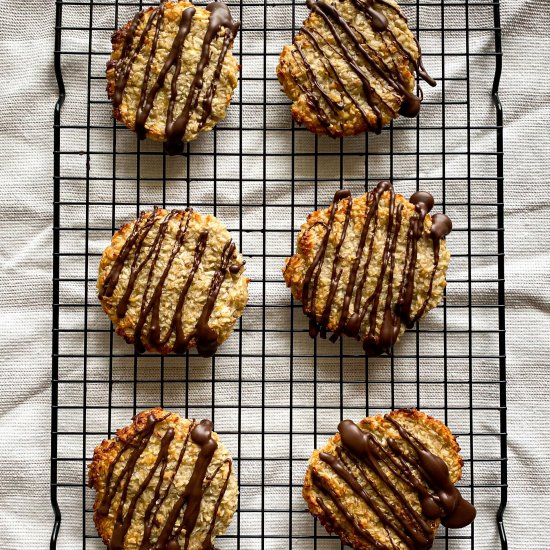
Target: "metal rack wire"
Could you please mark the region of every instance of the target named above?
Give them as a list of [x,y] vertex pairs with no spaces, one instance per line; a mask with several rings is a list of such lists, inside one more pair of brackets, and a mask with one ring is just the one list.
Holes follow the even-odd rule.
[[[501,55],[498,1],[434,0],[400,3],[422,44],[427,65],[439,84],[428,92],[419,118],[398,121],[380,135],[336,140],[315,137],[291,122],[287,100],[279,89],[274,70],[280,52],[307,14],[302,0],[229,2],[230,9],[243,24],[234,48],[243,72],[226,120],[175,158],[167,157],[158,143],[141,142],[110,118],[110,106],[104,95],[104,66],[110,52],[109,34],[149,3],[134,0],[56,0],[55,66],[59,89],[54,131],[54,249],[51,496],[55,517],[51,548],[102,549],[92,521],[93,494],[86,486],[87,463],[96,444],[127,423],[135,411],[160,404],[190,417],[211,417],[235,459],[240,487],[239,510],[228,533],[218,542],[221,549],[320,549],[340,547],[308,514],[299,493],[309,453],[333,433],[341,417],[359,418],[403,406],[421,408],[447,422],[459,437],[465,463],[462,489],[481,511],[473,527],[456,532],[439,531],[434,548],[507,548],[502,516],[507,499],[504,304],[503,177],[502,111],[498,95]],[[306,320],[284,287],[279,267],[293,250],[296,233],[307,212],[328,205],[335,188],[348,187],[357,193],[388,177],[403,194],[422,188],[434,193],[437,207],[451,215],[455,228],[448,245],[453,254],[445,303],[407,334],[388,357],[367,360],[354,342],[330,343],[308,339]],[[99,256],[116,228],[155,203],[171,208],[189,206],[218,215],[228,226],[246,258],[251,285],[249,305],[233,336],[211,361],[191,355],[163,357],[152,354],[137,356],[112,330],[95,297],[95,278]]]

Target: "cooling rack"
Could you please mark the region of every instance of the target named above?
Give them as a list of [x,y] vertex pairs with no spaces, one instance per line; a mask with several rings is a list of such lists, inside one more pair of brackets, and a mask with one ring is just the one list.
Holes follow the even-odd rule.
[[[301,496],[301,484],[310,452],[333,434],[340,418],[360,418],[399,407],[418,407],[445,421],[459,437],[465,464],[461,488],[478,508],[478,518],[472,527],[450,533],[440,528],[434,549],[507,548],[502,518],[507,496],[506,431],[502,109],[497,93],[502,61],[498,2],[467,0],[401,2],[402,8],[423,47],[426,67],[437,80],[437,88],[427,90],[419,118],[398,120],[379,135],[342,139],[317,138],[291,121],[288,101],[281,91],[274,72],[280,52],[307,15],[303,0],[229,2],[230,10],[243,24],[234,48],[241,65],[240,82],[224,123],[189,145],[179,157],[167,157],[158,143],[143,142],[111,119],[105,92],[104,68],[110,52],[110,34],[148,3],[131,0],[56,0],[55,68],[59,86],[54,129],[54,236],[51,496],[55,519],[50,548],[103,549],[92,522],[93,495],[86,484],[88,464],[95,446],[127,423],[135,412],[158,404],[192,418],[211,417],[235,460],[240,488],[239,509],[227,534],[218,540],[219,549],[328,549],[341,547],[307,512]],[[453,254],[444,303],[402,338],[390,356],[367,360],[356,342],[313,341],[307,335],[307,321],[283,284],[280,267],[292,252],[297,231],[308,212],[328,205],[336,188],[347,187],[357,194],[390,177],[401,194],[427,189],[436,197],[436,209],[450,214],[455,227],[447,242]],[[226,223],[247,260],[251,301],[234,333],[212,360],[193,355],[163,357],[152,354],[139,356],[114,333],[96,298],[95,281],[99,258],[115,229],[154,204],[174,208],[192,205],[202,213],[214,213]]]

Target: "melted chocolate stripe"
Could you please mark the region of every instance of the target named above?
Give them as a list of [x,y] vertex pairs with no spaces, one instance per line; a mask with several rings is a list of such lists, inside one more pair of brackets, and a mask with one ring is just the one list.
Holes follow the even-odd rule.
[[386,30],[388,27],[388,21],[386,17],[382,12],[378,11],[374,8],[374,4],[373,0],[353,0],[353,2],[357,7],[365,12],[371,20],[372,26],[374,31],[380,32]]
[[[150,438],[157,423],[161,422],[165,418],[156,419],[151,413],[147,418],[146,426],[141,430],[132,438],[126,441],[109,467],[105,483],[105,490],[97,510],[100,515],[108,515],[113,500],[120,484],[126,477],[130,480],[133,471],[138,460],[146,446]],[[126,464],[116,479],[111,489],[111,483],[114,470],[124,452],[133,446],[134,448],[130,455]],[[137,437],[137,442],[133,442]],[[123,498],[120,502],[124,502]]]
[[[410,471],[406,469],[402,469],[398,461],[394,458],[392,454],[388,452],[385,448],[377,439],[372,439],[377,448],[379,454],[384,455],[384,459],[388,468],[395,476],[400,478],[403,482],[413,488],[415,487],[415,480],[411,480],[411,475]],[[388,445],[391,449],[392,447],[388,441]]]
[[[385,301],[383,322],[381,327],[378,341],[376,345],[383,350],[388,349],[393,346],[399,336],[400,324],[392,308],[393,286],[395,263],[395,255],[397,242],[402,220],[403,205],[401,204],[397,207],[396,220],[396,227],[393,240],[389,251],[390,267],[387,283],[387,292]],[[376,329],[376,318],[373,325]],[[372,331],[374,335],[374,329]]]
[[153,256],[150,265],[146,283],[140,308],[140,313],[134,331],[134,344],[138,352],[141,353],[145,350],[142,340],[142,331],[148,316],[155,304],[156,300],[160,298],[162,291],[164,280],[160,280],[155,288],[152,292],[151,298],[147,302],[147,297],[152,284],[154,274],[160,254],[165,236],[168,229],[170,220],[175,216],[176,211],[171,211],[160,223],[158,233],[155,243]]
[[379,488],[376,483],[367,473],[365,466],[344,447],[337,447],[338,456],[346,455],[349,459],[357,468],[374,493],[378,496],[392,514],[408,532],[412,539],[421,543],[425,539],[425,535],[421,531],[428,534],[431,530],[420,514],[417,513],[415,509],[411,507],[406,499],[402,500],[398,497],[403,508],[399,508],[387,498]]
[[[380,451],[384,455],[383,459],[394,475],[406,484],[412,489],[416,491],[420,501],[422,511],[427,518],[434,519],[441,517],[437,507],[437,497],[430,492],[425,484],[418,479],[410,468],[407,462],[414,466],[414,471],[418,470],[418,464],[410,461],[409,457],[401,452],[399,448],[393,440],[388,440],[388,448],[393,451],[400,461],[399,463],[379,441],[375,439],[375,443]],[[420,515],[415,516],[425,533],[430,534],[430,527],[424,521]],[[413,510],[411,506],[408,510]]]
[[[294,82],[305,96],[307,105],[309,106],[311,110],[316,112],[317,117],[319,121],[325,128],[329,129],[330,125],[330,122],[326,113],[321,106],[318,98],[313,94],[312,90],[308,89],[301,83],[300,79],[296,76],[290,71],[289,73]],[[293,57],[295,57],[294,52],[293,53]]]
[[[350,270],[350,274],[343,301],[341,314],[338,326],[336,330],[330,338],[334,343],[340,335],[344,328],[346,323],[350,304],[355,285],[356,279],[366,242],[371,221],[377,212],[379,200],[382,193],[386,186],[386,182],[380,182],[372,193],[367,196],[365,208],[365,221],[361,233],[352,268]],[[366,281],[366,276],[372,254],[372,246],[374,241],[373,237],[369,251],[369,258],[364,268],[364,278]],[[357,291],[359,295],[362,291],[364,281],[362,278],[362,283]],[[372,233],[374,238],[376,225]]]
[[[181,51],[186,38],[191,28],[192,19],[196,11],[194,8],[188,8],[183,11],[180,21],[178,32],[174,40],[169,54],[155,82],[145,97],[151,64],[154,57],[158,40],[158,32],[156,34],[151,53],[149,57],[146,71],[144,75],[144,85],[142,89],[142,94],[137,112],[135,125],[138,135],[142,140],[145,136],[145,126],[148,118],[153,107],[155,98],[164,84],[167,74],[176,61],[180,62]],[[173,74],[173,86],[176,87],[179,70]],[[173,105],[175,101],[175,95],[172,88],[172,93],[169,105]],[[162,13],[161,18],[164,13],[164,3],[159,9]]]
[[406,324],[409,328],[410,311],[412,304],[414,289],[414,280],[417,256],[417,244],[416,227],[420,221],[418,219],[411,219],[407,236],[406,249],[406,263],[403,276],[401,281],[398,301],[396,305],[396,310],[400,317]]
[[401,477],[412,489],[416,491],[420,501],[422,511],[429,519],[436,519],[441,516],[438,496],[430,492],[426,484],[418,479],[412,471],[419,471],[425,478],[425,473],[419,465],[418,461],[403,452],[397,442],[392,439],[387,439],[388,446],[398,458],[400,462],[400,468],[403,473]]
[[331,281],[328,295],[325,307],[320,320],[321,327],[321,336],[326,338],[326,331],[325,327],[329,320],[330,312],[335,294],[337,290],[339,281],[342,274],[342,269],[337,273],[337,269],[339,261],[339,256],[341,248],[345,239],[351,215],[352,203],[351,193],[347,198],[347,204],[345,213],[345,217],[340,238],[334,252],[334,257],[331,275]]
[[195,332],[197,351],[201,356],[208,357],[214,354],[217,348],[217,333],[209,327],[208,322],[213,310],[215,303],[228,271],[229,264],[236,250],[236,244],[230,239],[224,247],[220,266],[212,279],[205,304],[196,325],[196,330]]
[[[371,311],[369,317],[369,330],[363,344],[363,346],[368,355],[373,355],[377,353],[378,349],[375,337],[376,324],[378,307],[379,302],[387,267],[388,255],[392,245],[392,234],[394,215],[395,194],[392,189],[390,196],[389,215],[387,225],[387,231],[382,260],[381,269],[377,280],[377,284],[372,295],[368,297],[359,315],[360,322],[361,324],[367,312],[368,308],[372,303]],[[394,240],[397,238],[399,227],[396,228]]]
[[200,265],[206,246],[209,233],[205,231],[200,234],[196,248],[192,267],[185,284],[182,288],[169,331],[163,342],[166,343],[169,339],[175,327],[176,333],[176,339],[174,345],[174,351],[181,352],[185,350],[187,342],[183,331],[182,318],[183,309],[186,297],[195,275]]
[[210,478],[207,485],[208,486],[221,468],[226,462],[228,465],[228,472],[213,510],[213,515],[205,538],[202,545],[202,550],[210,550],[214,548],[212,544],[212,537],[214,530],[218,512],[227,489],[232,470],[232,462],[230,459],[226,459],[226,461],[220,465],[213,475]]
[[[176,257],[179,253],[184,243],[188,228],[191,216],[191,212],[187,210],[187,216],[183,215],[180,220],[178,230],[171,253],[164,271],[150,300],[148,307],[152,304],[151,317],[148,336],[150,344],[154,347],[160,347],[168,341],[171,335],[177,312],[175,311],[165,339],[161,339],[160,334],[160,310],[162,293],[166,279]],[[185,225],[182,224],[185,218]]]
[[[403,116],[413,117],[417,115],[420,108],[420,99],[409,91],[407,86],[398,70],[395,71],[395,79],[391,76],[394,72],[368,44],[368,42],[362,34],[358,32],[354,26],[339,15],[338,11],[319,0],[323,13],[325,12],[333,18],[345,32],[363,58],[380,78],[386,81],[388,85],[403,96],[404,100],[401,105],[400,112]],[[391,106],[378,94],[374,88],[370,85],[372,91],[378,98],[388,109],[393,110]],[[362,37],[368,49],[368,51],[357,38],[357,34]],[[369,79],[366,74],[362,73],[365,79]]]
[[336,9],[320,0],[316,2],[313,0],[306,0],[307,6],[314,12],[320,15],[325,22],[334,39],[340,48],[350,67],[356,74],[362,84],[366,99],[369,106],[376,116],[377,122],[373,130],[377,133],[381,132],[382,118],[382,114],[374,98],[375,94],[379,101],[381,100],[375,90],[373,89],[367,76],[359,67],[343,43],[341,38],[329,17],[329,15],[349,34],[351,38],[357,40],[345,20],[342,19]]
[[[151,72],[151,68],[156,52],[163,22],[165,4],[161,4],[156,13],[157,22],[153,39],[151,44],[150,51],[144,72],[140,96],[136,112],[135,127],[135,131],[140,139],[144,139],[146,134],[145,129],[145,123],[149,113],[144,111],[144,103],[148,96],[147,92],[149,80]],[[152,108],[152,102],[149,110]]]
[[363,274],[356,292],[355,297],[353,312],[345,326],[345,331],[348,336],[357,337],[361,328],[362,320],[360,313],[360,309],[364,286],[367,280],[370,266],[374,250],[375,237],[378,226],[378,215],[377,217],[380,197],[375,194],[374,198],[376,206],[376,210],[374,220],[372,236],[370,241],[368,253],[365,265],[363,269]]
[[[406,85],[405,84],[397,67],[395,58],[391,56],[391,66],[389,66],[380,54],[369,43],[369,39],[351,22],[345,21],[350,30],[346,29],[351,38],[361,55],[381,78],[387,82],[395,90],[402,91],[401,87]],[[381,37],[385,45],[387,46],[386,36],[381,33]]]
[[[147,236],[155,221],[155,216],[153,215],[146,219],[146,213],[142,212],[139,219],[135,223],[131,233],[125,242],[103,283],[103,285],[99,292],[99,297],[101,300],[104,296],[111,297],[116,287],[125,262],[134,246],[137,246],[136,255],[139,255],[143,242]],[[145,218],[145,223],[141,225]]]
[[[209,465],[217,448],[217,442],[211,437],[212,423],[207,420],[203,420],[191,430],[191,439],[201,447],[191,476],[184,491],[174,505],[157,540],[156,547],[160,549],[177,550],[181,548],[177,539],[182,530],[185,529],[185,548],[187,548],[191,534],[197,521],[203,494],[202,485]],[[174,533],[176,523],[184,506],[186,506],[181,523]]]
[[215,71],[208,91],[206,94],[202,104],[203,112],[199,126],[199,129],[203,127],[211,113],[212,109],[212,102],[215,95],[223,67],[223,62],[228,50],[232,43],[237,33],[240,26],[240,22],[233,22],[229,13],[228,18],[229,18],[228,22],[229,26],[226,26],[226,33]]
[[364,120],[368,125],[368,117],[361,105],[346,88],[340,77],[338,71],[336,70],[329,57],[326,56],[317,40],[312,33],[314,33],[323,39],[324,43],[328,47],[338,56],[343,59],[345,58],[342,54],[327,41],[326,38],[315,29],[309,30],[304,27],[300,30],[304,35],[308,37],[310,42],[322,57],[324,61],[328,66],[334,77],[338,82],[340,86],[340,92],[346,95],[359,111]]
[[[369,495],[357,480],[344,462],[339,458],[326,453],[320,453],[319,457],[323,462],[327,463],[336,474],[343,479],[362,500],[371,508],[386,527],[390,527],[409,545],[412,541],[409,536],[386,515]],[[402,522],[398,514],[394,514],[394,518],[400,523]]]
[[[180,54],[176,58],[174,72],[171,83],[170,99],[168,104],[166,121],[165,130],[165,134],[167,134],[168,128],[172,124],[178,91],[177,84],[181,69],[182,62]],[[166,148],[167,152],[176,154],[183,145],[177,144],[179,145],[172,145]]]
[[298,41],[293,40],[294,45],[302,61],[302,63],[306,71],[307,76],[312,86],[316,88],[327,103],[335,113],[339,110],[343,109],[344,105],[340,102],[336,103],[332,99],[325,91],[321,86],[314,73]]
[[408,21],[408,20],[398,6],[397,6],[386,0],[376,0],[377,4],[382,4],[386,7],[391,9],[398,15],[406,22]]
[[423,59],[420,45],[416,37],[414,38],[419,54],[417,61],[414,61],[413,56],[408,56],[410,61],[421,78],[429,84],[430,86],[434,87],[438,84],[427,72],[423,63]]
[[150,216],[151,224],[148,229],[139,240],[135,253],[126,290],[123,296],[117,306],[117,317],[123,318],[126,314],[129,303],[138,275],[148,263],[157,249],[159,242],[163,237],[163,232],[158,231],[148,252],[143,260],[137,265],[140,253],[150,228],[154,225],[156,219],[156,211]]
[[[325,233],[323,239],[311,265],[310,265],[305,273],[302,294],[303,312],[315,319],[315,294],[320,274],[322,270],[325,255],[338,206],[339,201],[350,196],[349,190],[342,190],[336,192],[333,200]],[[310,298],[308,300],[309,292],[309,286],[313,278],[313,286]]]
[[[363,39],[363,44],[357,41],[357,46],[360,50],[363,56],[371,65],[377,74],[383,79],[397,92],[403,96],[399,110],[399,114],[408,117],[415,117],[420,110],[421,104],[423,97],[422,90],[419,89],[419,97],[411,92],[407,83],[399,70],[395,57],[391,56],[392,64],[391,68],[373,47],[369,45],[368,40],[355,26],[349,23],[351,29]],[[393,43],[399,47],[405,57],[407,57],[416,69],[417,64],[399,42],[392,30],[386,29],[391,36]],[[388,49],[391,49],[384,33],[381,36],[384,43]],[[388,103],[385,103],[388,108],[393,109]],[[428,74],[428,78],[432,81]]]
[[156,18],[156,12],[149,16],[138,42],[137,46],[130,57],[130,48],[133,42],[139,24],[145,12],[140,12],[135,16],[126,36],[121,56],[115,66],[115,89],[113,99],[113,105],[118,108],[122,102],[123,94],[129,78],[132,67],[140,51],[144,44],[149,31]]
[[461,528],[471,523],[476,515],[476,508],[463,498],[460,492],[451,481],[448,466],[443,460],[418,444],[415,437],[411,434],[399,423],[389,415],[385,415],[385,419],[389,421],[398,431],[400,435],[414,450],[418,457],[420,469],[423,473],[426,483],[434,490],[438,498],[437,504],[441,507],[440,517],[443,525],[453,528]]
[[365,434],[351,421],[344,421],[340,423],[339,428],[342,438],[342,443],[346,448],[352,457],[356,457],[357,460],[362,460],[372,471],[383,484],[388,488],[410,515],[414,518],[413,523],[413,527],[415,521],[426,535],[431,534],[431,529],[421,516],[415,510],[405,497],[391,481],[382,468],[382,463],[386,463],[381,458],[378,449],[377,442],[372,434]]
[[[137,490],[128,507],[124,515],[123,510],[126,499],[126,491],[124,491],[121,497],[121,502],[118,509],[114,527],[109,545],[109,550],[122,550],[124,546],[124,540],[132,521],[135,511],[137,503],[147,488],[158,468],[162,464],[158,485],[162,483],[164,471],[168,460],[168,453],[169,447],[175,435],[173,428],[168,428],[161,441],[160,449],[155,462],[146,477]],[[131,476],[128,476],[128,484],[131,479]],[[124,487],[127,489],[128,485]]]
[[439,262],[439,258],[440,240],[449,234],[452,229],[452,223],[449,217],[444,214],[439,213],[434,215],[432,218],[432,223],[431,236],[433,243],[433,249],[434,261],[429,284],[427,295],[423,303],[415,315],[408,323],[412,326],[421,318],[425,311],[432,293],[433,284]]
[[[321,492],[329,497],[339,511],[351,525],[357,534],[366,540],[378,550],[390,550],[390,549],[376,540],[369,531],[362,528],[357,519],[342,503],[338,497],[338,494],[331,488],[326,480],[313,471],[312,476],[313,483]],[[327,515],[335,521],[334,515],[324,504],[323,499],[317,497],[317,503],[319,503]]]
[[170,491],[180,467],[181,463],[186,452],[189,439],[191,433],[196,424],[194,419],[190,424],[180,452],[176,466],[162,497],[160,499],[160,491],[164,476],[166,465],[164,462],[162,468],[154,495],[145,512],[143,520],[144,524],[144,535],[140,546],[140,550],[150,550],[153,546],[150,540],[151,535],[158,511],[161,509]]
[[[226,5],[222,3],[215,2],[208,5],[206,9],[211,12],[207,29],[203,41],[200,59],[197,65],[195,75],[189,88],[186,102],[182,112],[174,121],[167,122],[166,133],[169,143],[180,142],[184,136],[190,119],[193,106],[197,104],[199,96],[203,87],[203,74],[206,67],[210,61],[210,47],[211,43],[217,36],[222,27],[225,27],[227,35],[224,41],[233,39],[238,29],[238,25],[233,22],[230,12]],[[209,103],[207,96],[206,101],[206,112],[211,108],[211,99]],[[226,47],[223,56],[227,50]]]
[[[365,432],[351,420],[342,421],[338,428],[342,444],[336,448],[337,456],[320,452],[320,459],[359,496],[381,521],[392,544],[390,529],[410,548],[424,550],[431,548],[434,538],[432,527],[423,517],[433,520],[440,519],[444,525],[451,527],[462,527],[472,522],[475,517],[475,508],[463,498],[450,479],[448,467],[442,459],[428,450],[423,443],[390,416],[386,414],[385,419],[392,424],[399,434],[403,443],[408,446],[417,458],[408,453],[392,438],[386,438],[386,446],[370,432]],[[357,517],[346,508],[327,480],[314,471],[311,476],[315,487],[324,495],[328,495],[338,509],[359,535],[374,545],[372,534],[360,527]],[[424,517],[415,510],[400,488],[399,483],[404,483],[417,493]],[[344,458],[344,454],[359,471],[369,487],[362,485]],[[335,516],[319,496],[316,501],[328,517]],[[381,490],[383,486],[394,496],[390,501]],[[377,481],[372,480],[365,467],[375,476]],[[375,494],[379,501],[372,499]],[[366,490],[372,490],[373,496]]]

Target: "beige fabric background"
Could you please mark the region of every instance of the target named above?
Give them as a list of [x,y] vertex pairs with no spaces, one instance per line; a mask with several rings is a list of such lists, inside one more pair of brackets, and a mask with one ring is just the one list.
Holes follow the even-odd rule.
[[[51,248],[53,106],[57,96],[53,73],[54,2],[2,0],[0,4],[0,259],[0,354],[2,381],[0,388],[0,515],[2,522],[0,548],[45,548],[49,541],[52,519],[49,503],[50,408]],[[550,86],[546,71],[550,58],[547,34],[550,23],[548,4],[543,0],[504,0],[502,8],[504,47],[504,72],[501,85],[501,96],[505,111],[506,267],[510,486],[506,525],[511,548],[542,548],[548,545],[547,529],[550,494],[547,488],[550,476],[549,399],[550,381],[547,358],[550,327],[549,194],[550,142],[547,135],[550,121]]]

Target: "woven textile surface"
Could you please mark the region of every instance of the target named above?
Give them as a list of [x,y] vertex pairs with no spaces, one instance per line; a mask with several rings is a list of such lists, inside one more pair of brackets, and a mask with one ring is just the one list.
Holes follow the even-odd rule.
[[[1,321],[0,354],[3,378],[0,388],[0,511],[3,527],[0,539],[1,548],[45,548],[49,542],[53,518],[49,502],[52,293],[53,109],[58,94],[54,74],[55,5],[46,2],[5,0],[0,5],[1,28],[0,189],[2,220],[0,224]],[[504,521],[511,548],[540,547],[547,537],[543,514],[550,504],[547,482],[550,475],[548,423],[550,379],[547,364],[550,325],[549,244],[548,237],[550,149],[546,128],[550,120],[550,86],[543,70],[550,58],[550,48],[546,39],[550,16],[542,0],[502,1],[504,71],[500,88],[505,117],[505,211],[509,468],[509,499]],[[68,99],[63,108],[64,123],[87,121],[78,99],[85,92],[86,80],[80,60],[63,66]],[[498,548],[498,538],[493,517],[483,507],[493,510],[489,496],[480,500],[480,518],[476,525],[476,548]],[[82,548],[82,523],[67,513],[62,527],[59,548]],[[247,177],[258,173],[257,187],[248,183],[243,200],[252,205],[263,201],[262,165],[245,167]],[[472,151],[494,146],[494,132],[472,134]],[[270,532],[287,534],[288,514],[271,516],[268,526]],[[494,116],[488,97],[472,103],[472,117]],[[135,150],[135,138],[128,132],[118,131],[117,151]],[[288,201],[287,190],[270,183],[266,190],[267,201]],[[489,87],[493,74],[472,62],[471,77]],[[143,205],[159,202],[158,187],[153,183],[143,186]],[[207,202],[213,191],[198,184],[192,188],[192,202]],[[81,135],[62,134],[62,148],[78,150],[87,147],[78,142]],[[262,222],[262,210],[249,208],[242,221],[252,227]],[[135,191],[129,182],[119,187],[118,201],[135,200]],[[328,205],[335,183],[320,186],[318,205]],[[116,226],[135,215],[135,205],[116,210]],[[384,164],[371,160],[368,177],[387,177]],[[234,198],[239,187],[218,185],[219,200]],[[272,301],[289,301],[289,292],[280,285],[273,285]],[[338,182],[330,156],[316,168]],[[262,91],[248,80],[241,94],[244,102]],[[86,157],[73,157],[64,169],[80,173]],[[67,12],[66,25],[88,25],[78,12]],[[220,399],[234,400],[232,385],[217,385]],[[95,238],[93,252],[100,252],[108,241],[108,232],[103,232]],[[243,76],[263,75],[264,67],[243,64]],[[132,180],[135,165],[122,160],[116,168]],[[289,122],[288,106],[280,105],[269,115]],[[113,427],[123,426],[130,419],[129,411],[120,411],[113,420]],[[109,31],[105,32],[92,47],[104,52],[109,43]],[[220,207],[217,214],[231,225],[237,212]],[[109,122],[108,108],[94,110],[94,122]],[[253,534],[259,525],[251,513],[242,530]],[[113,144],[91,136],[91,147],[109,150]],[[111,206],[105,211],[99,209],[92,215],[111,224]],[[78,49],[82,37],[74,33],[63,46]],[[252,110],[243,113],[243,124],[252,126],[258,115]],[[415,168],[404,159],[396,176],[406,179],[406,172]],[[91,93],[103,100],[104,82],[98,79]],[[296,229],[309,210],[301,208],[293,214]],[[229,157],[222,162],[226,173],[239,173]],[[175,185],[167,201],[186,201]],[[231,366],[220,360],[216,372],[230,376]],[[304,174],[313,168],[296,160],[293,170]],[[72,300],[82,295],[82,287],[66,287]],[[258,15],[252,9],[242,22],[245,29]],[[257,254],[256,242],[242,242],[241,248]],[[285,102],[274,82],[272,102]],[[471,47],[483,52],[487,45],[481,40],[472,40]],[[470,541],[455,540],[451,548],[470,548]],[[65,506],[82,505],[80,491],[74,501],[68,496]],[[307,202],[308,189],[300,185],[297,197]],[[72,224],[83,214],[76,209],[65,221]],[[234,548],[234,538],[220,541],[220,548]],[[249,265],[252,279],[261,259],[254,259]],[[480,279],[491,266],[481,266],[473,273]],[[92,158],[92,169],[102,172],[101,159]],[[131,17],[133,8],[125,7],[120,23]],[[290,253],[290,242],[284,242],[275,251]],[[292,477],[298,483],[304,472],[295,466]],[[415,182],[404,182],[398,191],[411,191]],[[298,451],[312,449],[313,440],[306,439]],[[449,157],[446,176],[458,168]],[[78,200],[82,189],[65,187]],[[183,168],[171,162],[168,176]],[[92,340],[90,350],[100,349],[103,342]],[[142,151],[159,150],[156,145],[144,144]],[[305,532],[314,524],[304,514]],[[275,341],[267,344],[267,352],[278,349]],[[240,548],[256,548],[245,538]],[[309,395],[296,393],[293,400],[308,399]],[[110,200],[109,189],[95,188]],[[88,518],[87,534],[94,535],[93,526]],[[195,150],[212,145],[206,138]],[[356,194],[362,188],[357,182],[350,184]],[[116,341],[116,350],[124,350],[125,343]],[[255,45],[253,36],[247,50],[253,53]],[[323,424],[319,431],[328,433],[330,424]],[[253,132],[246,147],[254,148]],[[91,450],[99,436],[86,443]],[[460,262],[455,263],[455,274],[460,275]],[[427,374],[438,367],[426,364]],[[482,456],[483,448],[478,441],[476,451]],[[450,60],[448,74],[457,69]],[[436,200],[441,188],[434,182]],[[201,174],[198,164],[194,169],[195,178]],[[281,41],[275,37],[270,52]],[[274,265],[268,273],[277,273],[279,266]],[[97,263],[89,266],[93,278]],[[252,286],[251,301],[258,297]],[[230,107],[228,117],[239,112]],[[99,541],[87,548],[101,548]],[[258,494],[247,494],[253,502]],[[93,301],[93,284],[88,287]],[[223,139],[217,149],[223,153]],[[195,396],[200,404],[200,388]],[[263,47],[263,34],[257,36]],[[284,139],[269,146],[278,147]],[[104,64],[104,57],[93,63]],[[288,169],[283,163],[276,170]],[[201,414],[199,405],[192,412]],[[230,420],[218,417],[221,424]]]

